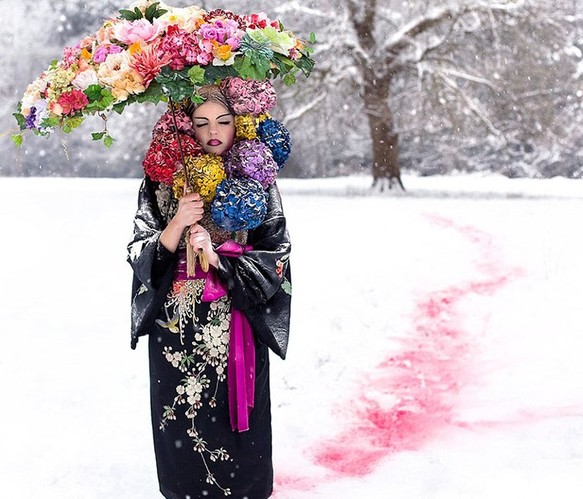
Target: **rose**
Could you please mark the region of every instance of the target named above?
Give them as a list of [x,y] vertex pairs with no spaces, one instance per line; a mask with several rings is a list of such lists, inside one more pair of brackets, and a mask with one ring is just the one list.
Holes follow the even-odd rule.
[[91,85],[98,84],[98,80],[96,71],[92,68],[86,70],[79,73],[72,82],[73,86],[81,90],[85,90]]

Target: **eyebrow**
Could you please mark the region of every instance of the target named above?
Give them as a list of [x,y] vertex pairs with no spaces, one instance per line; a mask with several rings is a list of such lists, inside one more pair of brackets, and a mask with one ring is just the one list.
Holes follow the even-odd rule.
[[[230,113],[227,113],[220,115],[216,117],[216,119],[220,119],[226,116],[229,116],[230,118],[231,114]],[[203,119],[208,121],[210,119],[204,116],[195,116],[194,119]]]

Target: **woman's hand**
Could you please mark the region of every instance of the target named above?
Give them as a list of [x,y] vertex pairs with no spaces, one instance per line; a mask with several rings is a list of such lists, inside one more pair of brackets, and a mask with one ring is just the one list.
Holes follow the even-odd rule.
[[180,198],[177,212],[162,233],[160,237],[160,243],[170,251],[175,253],[185,228],[194,225],[203,218],[204,206],[201,196],[197,193],[190,193]]
[[173,218],[171,223],[174,222],[182,231],[187,227],[195,224],[203,218],[204,208],[203,201],[199,193],[192,193],[191,194],[187,194],[180,199],[177,212]]
[[211,238],[209,234],[205,228],[198,224],[192,226],[189,232],[189,241],[195,251],[203,250],[207,257],[210,265],[216,268],[218,267],[218,256],[212,245]]

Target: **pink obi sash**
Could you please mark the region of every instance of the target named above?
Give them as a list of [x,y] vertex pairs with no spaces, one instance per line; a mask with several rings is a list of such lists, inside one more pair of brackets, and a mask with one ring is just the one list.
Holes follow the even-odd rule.
[[[249,430],[249,416],[254,404],[255,378],[255,350],[253,333],[250,324],[242,311],[232,308],[231,313],[229,350],[227,372],[227,377],[230,419],[232,430],[241,432]],[[179,255],[179,262],[175,274],[175,280],[206,279],[201,299],[205,302],[210,302],[227,295],[227,289],[219,278],[215,269],[211,266],[208,272],[204,272],[197,261],[194,277],[188,277],[186,270],[186,251],[181,251]],[[244,246],[232,240],[228,240],[216,249],[217,254],[224,256],[237,257],[253,248],[247,245]]]

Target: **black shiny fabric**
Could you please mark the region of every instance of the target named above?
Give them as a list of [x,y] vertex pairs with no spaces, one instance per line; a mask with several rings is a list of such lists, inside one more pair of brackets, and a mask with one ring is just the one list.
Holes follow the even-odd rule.
[[[249,320],[257,339],[266,345],[281,358],[285,358],[289,336],[291,297],[281,286],[284,277],[291,283],[289,260],[291,245],[278,187],[274,184],[268,189],[269,199],[266,218],[260,226],[248,232],[247,242],[254,249],[237,258],[221,256],[218,271],[219,277],[227,286],[234,307],[243,311]],[[131,329],[131,347],[135,349],[139,337],[150,333],[156,317],[172,283],[177,256],[164,248],[159,242],[159,237],[166,224],[156,201],[156,184],[146,178],[140,187],[137,212],[134,223],[134,236],[128,247],[128,260],[134,271],[132,290]],[[278,262],[284,263],[283,276],[276,270]]]
[[[269,188],[268,214],[261,225],[247,233],[247,242],[253,249],[239,257],[219,257],[218,277],[227,285],[231,306],[243,311],[251,323],[256,342],[255,406],[250,415],[250,429],[244,433],[233,432],[230,427],[226,382],[221,383],[216,393],[217,405],[211,408],[206,403],[199,409],[195,421],[197,429],[211,447],[224,447],[230,455],[229,461],[212,463],[215,479],[229,487],[233,499],[265,499],[271,495],[273,483],[273,470],[271,460],[271,427],[268,349],[285,359],[289,334],[291,296],[288,292],[291,287],[289,257],[291,248],[280,196],[275,184]],[[160,489],[164,497],[171,499],[186,497],[221,497],[221,491],[207,485],[205,470],[191,445],[180,445],[190,423],[178,417],[161,433],[158,428],[161,410],[176,394],[176,387],[184,376],[164,359],[164,347],[170,347],[175,351],[182,349],[156,319],[164,317],[161,313],[172,286],[178,258],[159,243],[160,235],[171,216],[159,185],[145,178],[140,187],[138,205],[134,223],[134,236],[128,247],[128,261],[133,269],[131,321],[131,346],[135,349],[140,336],[149,335],[152,420]],[[185,332],[184,345],[190,345],[195,330]]]

